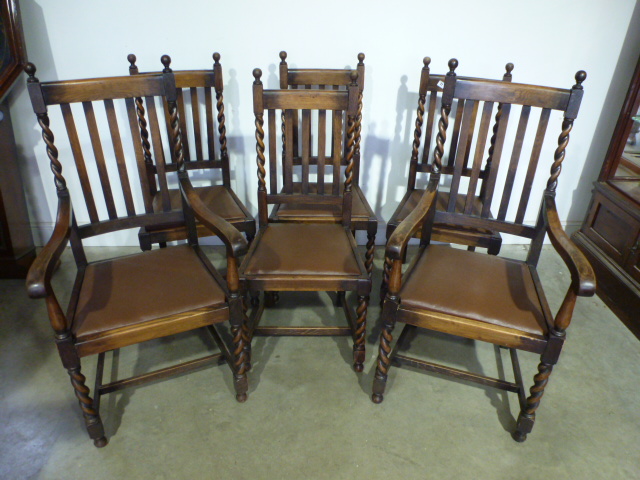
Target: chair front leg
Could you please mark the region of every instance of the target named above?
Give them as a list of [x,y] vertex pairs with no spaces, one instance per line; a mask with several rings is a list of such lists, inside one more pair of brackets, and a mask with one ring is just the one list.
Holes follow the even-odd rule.
[[72,337],[70,332],[66,331],[56,335],[56,341],[61,358],[64,366],[67,370],[75,395],[78,400],[84,418],[87,431],[95,446],[99,448],[106,446],[108,442],[105,436],[104,427],[100,416],[95,407],[94,401],[90,394],[90,389],[86,385],[86,378],[81,372],[80,359],[74,347]]
[[383,309],[383,317],[385,317],[383,324],[383,328],[380,337],[379,351],[373,385],[372,401],[377,404],[382,403],[387,380],[389,369],[391,365],[390,352],[391,354],[391,343],[393,339],[392,334],[396,322],[395,317],[395,310],[397,310],[397,305],[393,299],[386,298]]
[[385,255],[382,280],[380,290],[380,305],[383,306],[388,290],[388,286],[390,274],[391,273],[392,261],[389,257]]
[[516,429],[512,436],[517,442],[523,442],[527,439],[527,434],[531,432],[535,421],[535,413],[538,408],[550,375],[553,368],[552,364],[541,362],[538,366],[538,372],[534,377],[534,384],[530,390],[530,395],[526,401],[526,405],[521,411],[518,417]]
[[354,368],[356,372],[362,372],[364,368],[363,364],[365,360],[365,348],[366,322],[367,312],[369,300],[369,296],[359,296],[358,299],[359,303],[356,312],[357,316],[356,323],[356,330],[354,336],[353,354],[354,362]]

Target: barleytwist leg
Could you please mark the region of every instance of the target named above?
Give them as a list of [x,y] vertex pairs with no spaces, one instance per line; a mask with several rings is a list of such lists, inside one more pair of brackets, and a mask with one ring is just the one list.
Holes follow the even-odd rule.
[[244,327],[245,323],[244,321],[242,326],[232,326],[231,330],[233,337],[233,342],[235,347],[234,352],[234,386],[236,393],[236,400],[241,403],[247,400],[248,382],[246,373],[247,369],[247,357],[245,347],[245,339],[248,337]]
[[382,403],[387,380],[387,376],[390,365],[390,360],[389,356],[391,351],[392,333],[395,325],[395,321],[385,321],[380,338],[379,355],[378,355],[376,371],[374,378],[373,387],[372,401],[377,404]]
[[356,328],[353,348],[354,368],[356,372],[362,372],[364,368],[363,364],[365,360],[365,347],[366,325],[367,310],[369,301],[369,296],[359,296],[358,299],[359,303],[356,312],[357,316],[356,323]]
[[383,269],[383,276],[381,285],[380,290],[380,305],[382,306],[384,302],[388,289],[389,278],[391,270],[392,262],[390,258],[385,255],[385,259]]
[[370,279],[372,275],[373,266],[373,262],[375,250],[375,237],[376,237],[375,233],[371,234],[369,232],[367,236],[368,241],[366,245],[365,262],[365,266]]
[[528,433],[532,430],[535,419],[535,413],[538,408],[550,375],[554,365],[541,362],[538,366],[538,372],[534,377],[534,384],[530,390],[530,395],[527,399],[525,408],[522,409],[518,417],[516,429],[512,436],[516,441],[521,442],[525,441]]
[[89,437],[94,441],[94,445],[99,448],[106,446],[108,442],[104,433],[104,428],[99,414],[94,407],[94,402],[90,395],[90,389],[85,385],[86,379],[81,372],[80,366],[67,369],[76,396],[79,402],[80,407],[82,411]]

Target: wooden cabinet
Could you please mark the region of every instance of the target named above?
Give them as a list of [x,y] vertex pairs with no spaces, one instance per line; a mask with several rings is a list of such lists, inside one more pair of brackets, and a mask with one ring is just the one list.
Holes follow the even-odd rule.
[[639,60],[599,177],[596,183],[587,216],[579,232],[573,235],[573,239],[588,257],[596,273],[598,294],[639,339],[640,337],[640,64]]

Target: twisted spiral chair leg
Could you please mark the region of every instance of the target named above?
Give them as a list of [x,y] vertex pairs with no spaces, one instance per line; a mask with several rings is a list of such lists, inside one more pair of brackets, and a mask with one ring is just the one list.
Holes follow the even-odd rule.
[[[251,338],[247,314],[248,310],[248,302],[250,301],[253,307],[254,298],[252,296],[249,300],[246,296],[243,299],[243,304],[244,320],[241,327],[243,340],[244,344],[244,348],[246,371],[248,372],[252,369],[251,356]],[[257,299],[259,304],[259,296]]]
[[373,388],[372,401],[377,404],[382,403],[387,380],[387,376],[391,361],[390,357],[392,337],[392,332],[394,328],[394,322],[385,322],[381,333],[380,340],[379,353],[377,361],[376,372],[374,377]]
[[248,382],[246,373],[247,371],[247,357],[245,347],[245,340],[247,337],[247,333],[244,329],[244,321],[242,326],[232,326],[231,330],[233,337],[233,341],[235,348],[233,353],[234,355],[234,386],[236,393],[236,400],[241,403],[247,400]]
[[106,446],[108,442],[105,436],[102,421],[98,413],[94,407],[94,402],[90,395],[90,389],[85,385],[86,379],[82,373],[79,366],[74,368],[68,369],[68,373],[77,398],[84,417],[86,427],[90,437],[94,441],[94,445],[99,448]]
[[362,372],[364,368],[365,354],[366,319],[369,300],[369,296],[359,296],[358,299],[359,303],[356,312],[357,315],[355,337],[353,348],[354,368],[356,372]]
[[372,275],[373,264],[375,249],[375,240],[376,234],[367,234],[368,241],[366,245],[365,262],[365,266],[370,279]]
[[388,284],[391,271],[392,263],[391,259],[385,255],[385,259],[383,269],[383,276],[380,288],[380,306],[382,306],[384,302],[388,289]]
[[534,377],[534,384],[530,390],[530,395],[527,399],[525,408],[522,409],[518,417],[516,429],[512,436],[516,441],[521,442],[525,441],[528,433],[532,430],[535,419],[535,413],[538,408],[550,375],[553,369],[553,365],[541,362],[538,366],[538,372]]

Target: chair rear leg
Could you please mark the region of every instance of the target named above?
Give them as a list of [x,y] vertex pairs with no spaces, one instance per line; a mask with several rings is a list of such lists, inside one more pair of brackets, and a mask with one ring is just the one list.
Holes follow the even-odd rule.
[[99,414],[95,408],[93,399],[90,396],[90,389],[85,385],[86,379],[81,372],[79,361],[76,366],[67,369],[75,394],[79,402],[80,407],[82,411],[88,433],[90,437],[93,441],[95,446],[99,448],[106,446],[108,442],[105,436],[103,424]]
[[366,354],[365,349],[366,323],[367,312],[369,300],[369,296],[359,296],[358,299],[359,303],[356,312],[357,316],[356,323],[356,329],[354,335],[353,355],[354,361],[354,368],[356,372],[362,372],[364,368],[363,364],[364,364]]
[[236,392],[236,400],[241,403],[245,402],[247,399],[248,383],[247,374],[246,374],[248,367],[247,350],[245,348],[248,337],[248,332],[243,322],[243,326],[232,326],[231,331],[233,336],[234,350],[234,364],[233,368],[234,374],[234,388]]
[[512,436],[517,442],[523,442],[527,439],[527,434],[531,432],[535,421],[535,413],[538,408],[550,375],[553,368],[552,364],[541,362],[538,366],[538,372],[534,377],[534,384],[530,390],[530,395],[526,401],[526,405],[522,409],[518,417],[516,429]]
[[[380,338],[379,352],[377,362],[376,370],[373,383],[373,388],[372,401],[377,404],[382,403],[387,380],[388,372],[391,362],[390,356],[391,352],[391,343],[393,339],[392,334],[395,324],[395,319],[394,315],[384,315],[385,313],[383,309],[383,317],[387,316],[384,322]],[[387,299],[385,306],[390,303]],[[392,305],[397,308],[398,305]]]
[[385,259],[383,269],[383,276],[380,289],[380,306],[382,306],[384,302],[386,295],[388,291],[388,286],[389,278],[391,270],[392,262],[390,258],[385,255]]
[[376,233],[368,233],[367,237],[368,241],[366,245],[365,262],[365,266],[367,271],[370,279],[372,277],[373,263],[375,251],[375,241]]

